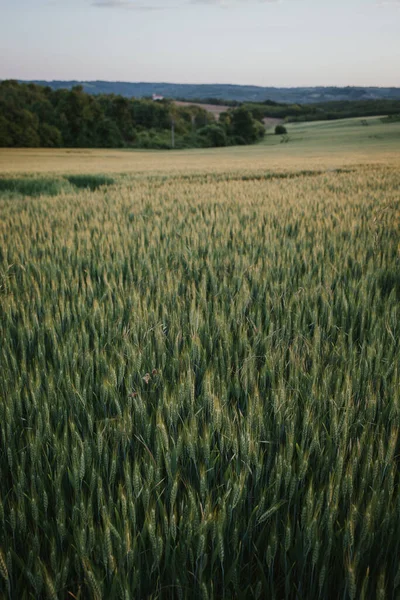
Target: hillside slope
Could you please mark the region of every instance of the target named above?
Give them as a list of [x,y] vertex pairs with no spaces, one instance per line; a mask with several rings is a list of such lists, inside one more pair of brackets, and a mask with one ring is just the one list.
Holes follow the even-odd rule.
[[400,99],[400,88],[356,87],[301,87],[285,88],[216,84],[181,84],[158,82],[152,83],[138,82],[134,83],[126,82],[86,81],[82,82],[76,81],[32,81],[40,85],[49,85],[52,89],[71,88],[76,85],[82,85],[85,92],[92,94],[118,94],[128,97],[147,97],[153,94],[158,94],[174,99],[196,100],[201,99],[210,99],[247,102],[251,101],[255,102],[269,99],[276,102],[309,104],[308,103],[342,100],[360,100],[388,98],[393,99]]

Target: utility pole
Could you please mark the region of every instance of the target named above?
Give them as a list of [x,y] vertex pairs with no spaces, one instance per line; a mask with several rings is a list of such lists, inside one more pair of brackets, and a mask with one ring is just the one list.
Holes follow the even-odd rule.
[[175,146],[175,122],[173,118],[171,121],[171,146],[174,150]]
[[193,139],[195,135],[195,116],[193,113],[191,116],[192,133],[192,135]]

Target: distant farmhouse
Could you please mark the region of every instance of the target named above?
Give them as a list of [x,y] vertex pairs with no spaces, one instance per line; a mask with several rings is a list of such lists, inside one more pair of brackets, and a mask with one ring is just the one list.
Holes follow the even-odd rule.
[[153,93],[152,96],[153,101],[161,101],[165,98],[163,96],[159,95]]

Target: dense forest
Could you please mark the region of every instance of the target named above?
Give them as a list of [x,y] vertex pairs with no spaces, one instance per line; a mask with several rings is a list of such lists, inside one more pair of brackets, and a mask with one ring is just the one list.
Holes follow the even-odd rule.
[[210,113],[198,106],[181,107],[168,100],[157,102],[145,99],[131,99],[112,94],[91,95],[84,92],[82,86],[76,86],[71,89],[52,90],[49,86],[45,87],[34,84],[21,84],[15,81],[2,81],[0,85],[0,147],[26,147],[151,148],[158,149],[220,146],[254,143],[263,137],[265,132],[263,125],[244,107],[235,108],[218,124]]

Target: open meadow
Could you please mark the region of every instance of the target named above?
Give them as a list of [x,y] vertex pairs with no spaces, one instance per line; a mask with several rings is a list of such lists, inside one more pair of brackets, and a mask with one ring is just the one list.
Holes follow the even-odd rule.
[[169,152],[0,149],[0,599],[247,599],[396,599],[400,597],[400,235],[400,124],[368,118],[368,126],[358,120],[289,125],[287,138],[270,135],[259,146]]

